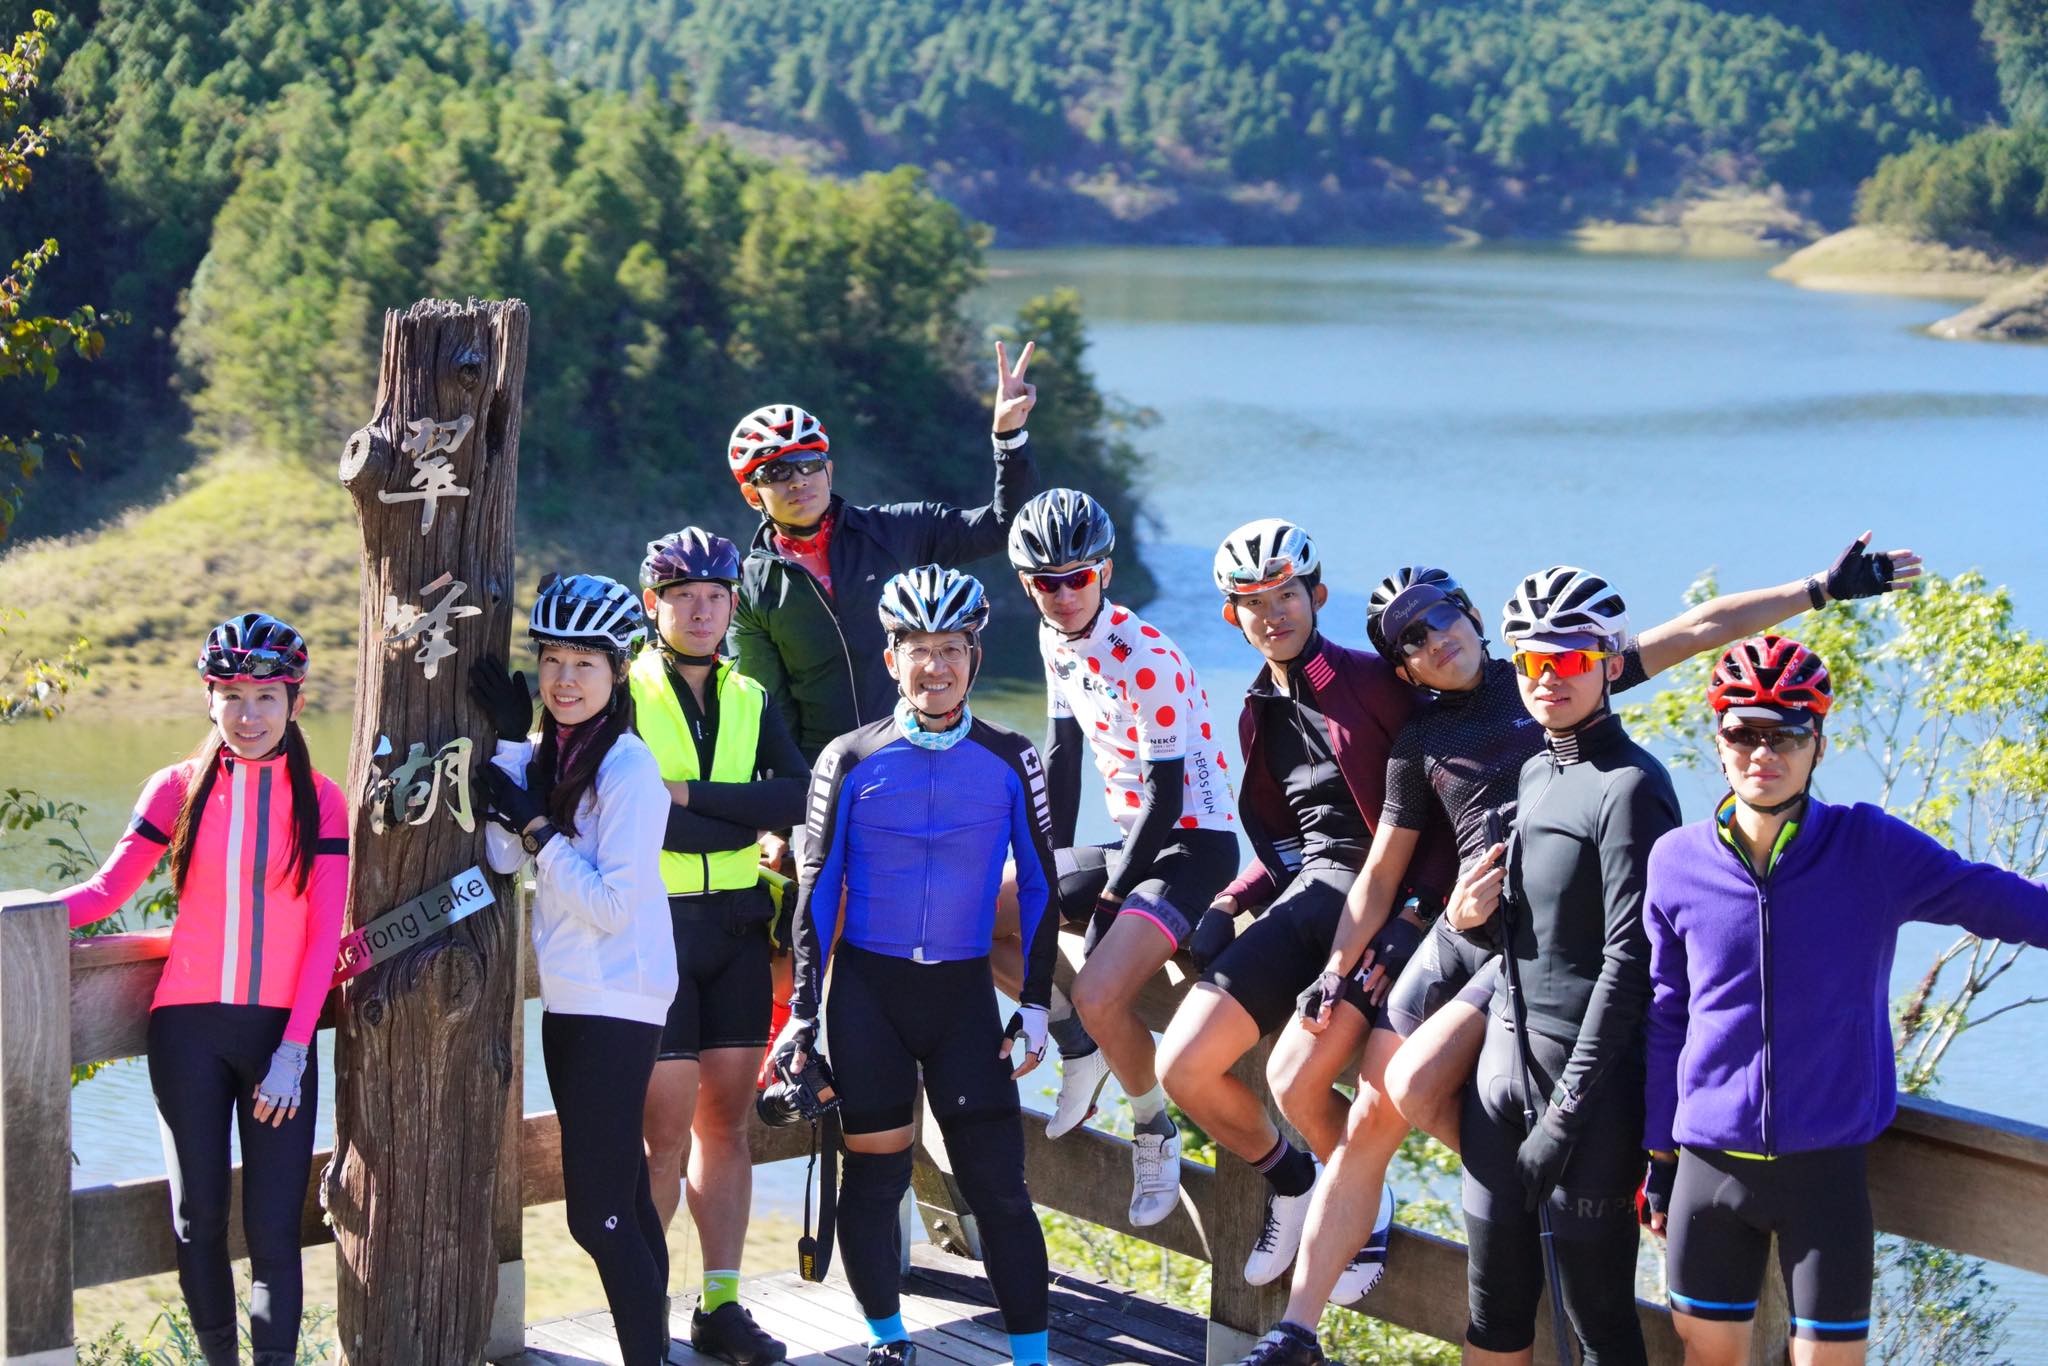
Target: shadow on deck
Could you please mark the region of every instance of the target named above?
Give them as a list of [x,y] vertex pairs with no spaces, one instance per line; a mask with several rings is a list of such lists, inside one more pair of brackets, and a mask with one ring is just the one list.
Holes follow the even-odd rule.
[[[1110,1363],[1170,1366],[1204,1361],[1206,1324],[1202,1317],[1138,1297],[1083,1274],[1055,1270],[1051,1286],[1050,1353],[1053,1365],[1106,1366]],[[912,1249],[912,1268],[905,1280],[901,1314],[918,1349],[920,1366],[1002,1366],[1010,1360],[1007,1338],[979,1264],[921,1244]],[[788,1344],[790,1363],[865,1363],[866,1323],[848,1286],[837,1271],[822,1285],[804,1282],[792,1271],[749,1279],[742,1287],[741,1297],[762,1327]],[[619,1366],[621,1360],[608,1313],[597,1312],[534,1324],[526,1332],[526,1353],[500,1366]],[[690,1301],[678,1296],[670,1327],[675,1340],[669,1360],[676,1363],[712,1362],[688,1350]]]

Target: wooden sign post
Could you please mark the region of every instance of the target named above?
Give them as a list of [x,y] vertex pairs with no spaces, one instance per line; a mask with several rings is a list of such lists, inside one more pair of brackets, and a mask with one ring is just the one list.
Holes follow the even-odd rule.
[[[353,805],[347,927],[353,933],[437,887],[474,885],[469,871],[483,864],[483,814],[471,775],[492,753],[492,726],[466,692],[468,666],[485,652],[505,652],[511,623],[516,470],[529,312],[522,302],[428,301],[387,313],[374,418],[350,438],[339,468],[363,529],[361,639],[347,789]],[[509,1298],[514,1332],[520,1308],[518,1126],[520,959],[521,928],[510,879],[486,877],[496,902],[452,922],[419,917],[432,930],[391,953],[389,921],[357,942],[372,964],[347,982],[337,1031],[335,1156],[322,1185],[339,1255],[338,1333],[344,1361],[369,1366],[400,1362],[473,1363],[483,1360],[501,1299]],[[513,1284],[500,1296],[500,1262]]]

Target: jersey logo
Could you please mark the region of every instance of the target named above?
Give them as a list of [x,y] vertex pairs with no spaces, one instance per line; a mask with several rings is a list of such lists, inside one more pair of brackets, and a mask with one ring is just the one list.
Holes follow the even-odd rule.
[[1051,661],[1049,666],[1056,677],[1063,681],[1072,677],[1079,667],[1078,660],[1071,658],[1062,659],[1056,655]]
[[1049,840],[1052,828],[1050,816],[1048,786],[1038,751],[1035,747],[1026,744],[1021,754],[1022,765],[1025,771],[1027,786],[1032,800],[1034,821],[1043,836]]
[[1132,647],[1114,632],[1110,632],[1107,637],[1110,643],[1111,653],[1118,662],[1128,661],[1132,653]]

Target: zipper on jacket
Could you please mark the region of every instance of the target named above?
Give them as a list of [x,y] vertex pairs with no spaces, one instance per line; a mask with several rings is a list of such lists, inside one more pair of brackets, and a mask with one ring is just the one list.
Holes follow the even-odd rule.
[[[932,858],[928,855],[924,860],[924,882],[920,908],[920,926],[918,944],[913,955],[913,960],[921,963],[934,961],[926,957],[931,899],[931,874]],[[927,766],[927,819],[925,826],[927,833],[933,829],[936,821],[936,784],[938,754],[925,751]]]
[[855,725],[864,724],[859,708],[857,680],[849,649],[835,609],[827,597],[822,585],[813,574],[799,565],[794,567],[809,582],[832,623],[842,648],[842,657],[846,667],[850,694],[852,698]]
[[1751,881],[1756,894],[1759,935],[1760,1002],[1762,1041],[1760,1053],[1763,1077],[1760,1117],[1761,1152],[1768,1157],[1776,1157],[1772,1126],[1772,1097],[1774,1081],[1772,1055],[1771,1001],[1772,995],[1770,908],[1768,890],[1769,872],[1759,879],[1745,852],[1730,843],[1728,849]]

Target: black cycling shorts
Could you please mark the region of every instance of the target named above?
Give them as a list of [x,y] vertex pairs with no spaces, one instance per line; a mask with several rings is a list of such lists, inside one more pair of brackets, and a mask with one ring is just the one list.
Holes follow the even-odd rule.
[[[1176,950],[1185,944],[1202,912],[1218,897],[1237,873],[1238,848],[1235,833],[1225,830],[1191,829],[1178,831],[1154,859],[1145,879],[1137,884],[1124,901],[1119,914],[1144,916],[1172,940]],[[1107,885],[1110,867],[1121,852],[1121,844],[1075,846],[1055,851],[1058,902],[1064,922],[1077,926],[1087,924],[1097,911],[1097,900]],[[1107,926],[1095,926],[1092,943]]]
[[1244,1008],[1264,1035],[1275,1030],[1297,1011],[1297,996],[1324,971],[1356,870],[1346,864],[1315,860],[1304,865],[1278,898],[1218,956],[1200,979],[1225,991]]
[[1855,1146],[1792,1154],[1765,1161],[1711,1150],[1682,1149],[1668,1216],[1667,1248],[1671,1307],[1674,1311],[1709,1320],[1749,1321],[1755,1314],[1773,1233],[1790,1302],[1793,1334],[1820,1341],[1860,1341],[1868,1339],[1874,1269],[1874,1229],[1867,1185],[1865,1146]]
[[759,887],[669,898],[678,970],[678,988],[663,1030],[659,1060],[694,1060],[704,1051],[725,1048],[762,1049],[769,1040],[772,988],[767,923],[775,912],[766,890]]
[[1018,1116],[1020,1107],[1011,1065],[999,1057],[1005,1033],[987,957],[926,964],[873,952],[843,943],[836,947],[825,1002],[825,1049],[842,1102],[841,1125],[846,1134],[880,1133],[913,1123],[920,1066],[934,1116],[941,1122]]
[[1454,998],[1481,1010],[1485,1010],[1499,981],[1498,956],[1454,930],[1440,915],[1387,997],[1388,1013],[1395,1030],[1404,1038],[1412,1035],[1422,1022]]

